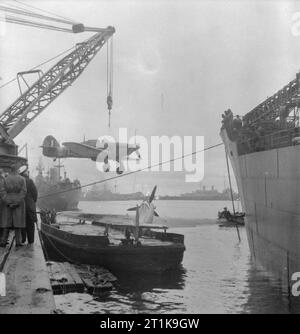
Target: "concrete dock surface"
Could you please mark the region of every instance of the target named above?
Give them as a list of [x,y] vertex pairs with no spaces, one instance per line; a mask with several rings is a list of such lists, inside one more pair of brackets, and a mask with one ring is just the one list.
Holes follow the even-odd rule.
[[0,247],[0,270],[5,274],[6,282],[6,296],[0,296],[0,314],[50,314],[54,312],[55,308],[55,304],[45,259],[39,238],[38,232],[36,231],[34,244],[16,248],[13,238],[10,239],[10,243],[6,249]]

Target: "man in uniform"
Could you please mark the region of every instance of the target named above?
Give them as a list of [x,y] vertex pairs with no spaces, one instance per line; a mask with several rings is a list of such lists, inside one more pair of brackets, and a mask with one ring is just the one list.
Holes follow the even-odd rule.
[[21,174],[24,178],[26,183],[26,187],[27,191],[25,199],[26,211],[26,225],[25,229],[22,230],[22,242],[25,243],[27,238],[28,244],[34,244],[35,221],[36,223],[37,221],[36,206],[38,195],[37,189],[33,181],[29,176],[29,172],[27,168]]

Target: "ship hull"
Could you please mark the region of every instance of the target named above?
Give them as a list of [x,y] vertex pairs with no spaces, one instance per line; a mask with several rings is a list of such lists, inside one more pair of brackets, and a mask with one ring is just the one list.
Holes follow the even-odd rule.
[[222,130],[221,135],[235,175],[243,209],[246,213],[245,222],[249,246],[254,263],[265,270],[272,277],[281,281],[283,288],[290,291],[292,283],[291,279],[293,274],[300,271],[300,145],[285,147],[242,155],[238,155],[236,143],[229,139],[226,131]]
[[78,210],[78,204],[81,198],[81,190],[79,189],[72,190],[72,188],[68,189],[68,188],[64,189],[60,188],[55,189],[50,187],[46,189],[39,189],[39,196],[37,204],[38,208],[42,210],[55,210],[56,212],[63,211],[67,211]]

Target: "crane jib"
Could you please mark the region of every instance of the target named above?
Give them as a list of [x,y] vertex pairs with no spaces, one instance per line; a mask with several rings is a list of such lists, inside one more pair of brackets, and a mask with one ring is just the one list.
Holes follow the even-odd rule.
[[[7,140],[12,140],[36,117],[51,103],[68,87],[75,81],[111,36],[114,34],[115,30],[112,26],[105,29],[87,28],[90,31],[99,31],[85,42],[77,45],[75,49],[58,62],[44,74],[31,86],[13,103],[0,116],[0,135]],[[74,29],[82,29],[79,26]]]

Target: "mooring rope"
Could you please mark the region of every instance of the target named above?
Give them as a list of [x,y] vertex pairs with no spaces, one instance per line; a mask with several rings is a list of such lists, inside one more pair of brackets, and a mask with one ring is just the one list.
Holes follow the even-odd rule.
[[205,148],[203,150],[195,151],[191,153],[183,155],[179,157],[175,158],[152,165],[147,166],[138,170],[129,172],[119,175],[114,176],[104,180],[100,180],[87,184],[78,186],[71,189],[64,190],[56,192],[37,197],[40,199],[56,195],[73,191],[84,188],[89,187],[93,185],[99,184],[131,175],[141,172],[145,170],[148,170],[152,168],[161,166],[166,164],[172,162],[182,159],[186,157],[193,156],[200,153],[216,148],[223,145],[223,143],[219,143]]

